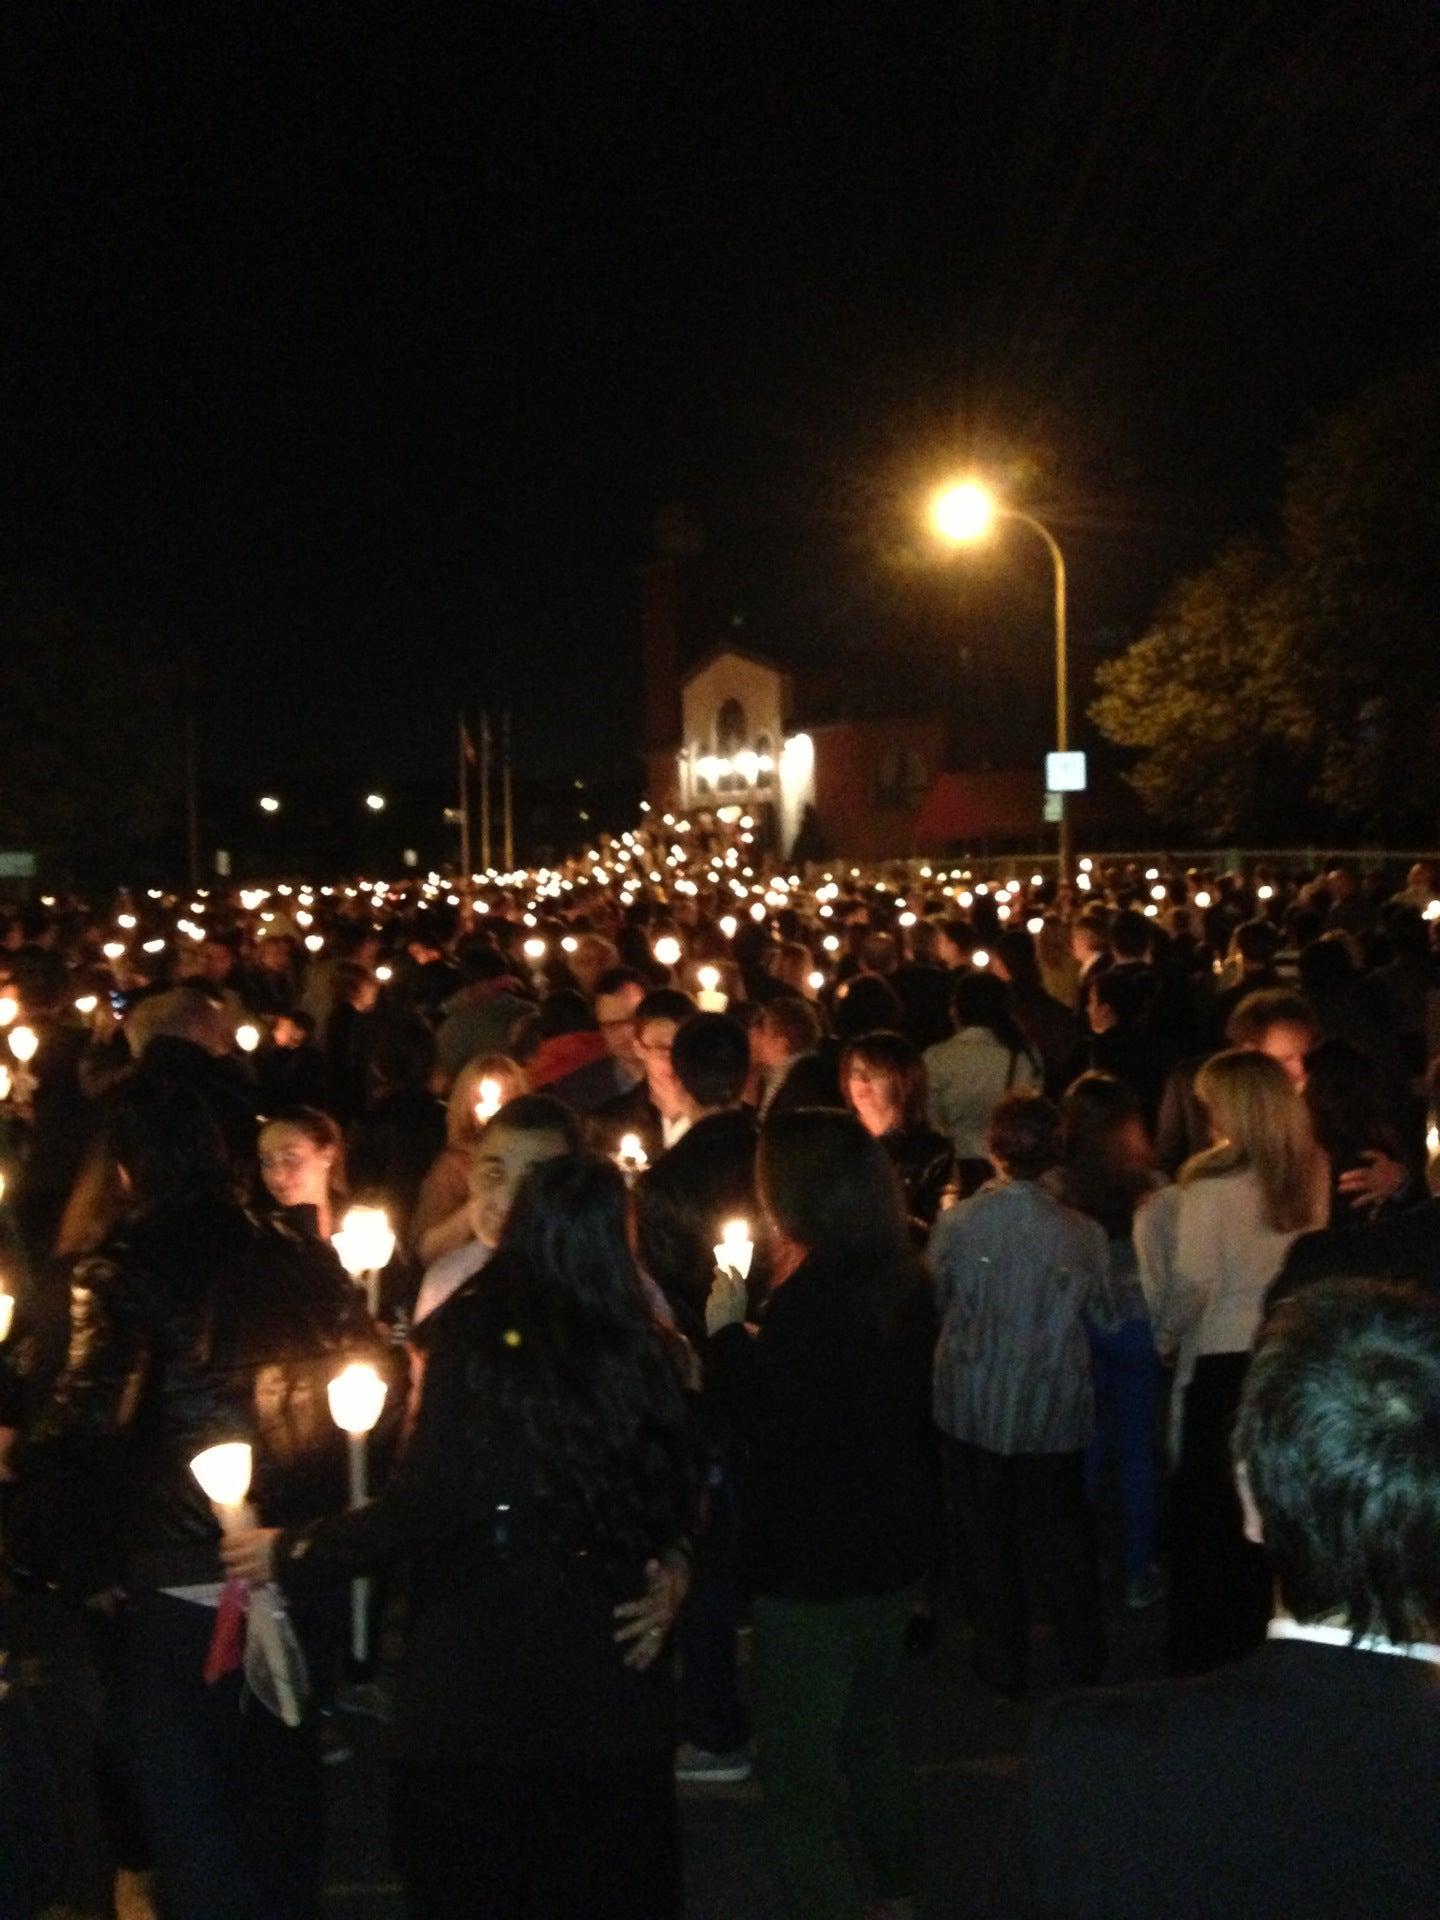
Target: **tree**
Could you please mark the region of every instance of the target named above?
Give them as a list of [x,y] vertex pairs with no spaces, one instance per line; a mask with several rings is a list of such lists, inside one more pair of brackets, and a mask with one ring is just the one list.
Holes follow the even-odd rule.
[[1297,826],[1297,810],[1322,807],[1333,823],[1396,836],[1434,833],[1440,808],[1440,656],[1435,645],[1440,566],[1440,362],[1374,388],[1332,418],[1291,457],[1277,542],[1243,541],[1228,547],[1205,572],[1180,584],[1141,639],[1098,671],[1093,717],[1103,733],[1142,755],[1128,776],[1152,812],[1216,835]]
[[47,865],[74,871],[109,865],[115,852],[154,853],[165,836],[173,836],[172,861],[179,859],[178,805],[183,781],[178,661],[150,635],[122,630],[76,613],[34,587],[0,583],[0,649],[6,659],[0,713],[0,845],[37,850]]

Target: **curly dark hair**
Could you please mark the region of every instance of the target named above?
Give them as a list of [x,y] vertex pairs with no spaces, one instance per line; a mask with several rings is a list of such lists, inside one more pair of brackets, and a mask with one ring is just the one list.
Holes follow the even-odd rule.
[[683,1342],[652,1308],[634,1257],[629,1230],[629,1198],[623,1178],[610,1162],[587,1153],[567,1153],[536,1168],[525,1181],[478,1295],[469,1379],[479,1413],[476,1447],[503,1453],[519,1447],[535,1462],[541,1494],[553,1504],[563,1536],[611,1567],[632,1567],[685,1536],[692,1523],[697,1480],[682,1386]]

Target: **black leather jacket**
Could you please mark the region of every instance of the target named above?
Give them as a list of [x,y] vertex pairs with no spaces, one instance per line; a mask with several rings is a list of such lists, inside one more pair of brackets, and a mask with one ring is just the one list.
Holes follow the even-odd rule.
[[207,1582],[219,1577],[217,1522],[188,1465],[195,1453],[225,1440],[249,1440],[255,1452],[251,1499],[263,1524],[293,1525],[345,1504],[345,1442],[330,1418],[325,1386],[347,1357],[385,1358],[378,1332],[331,1249],[221,1197],[160,1205],[116,1228],[100,1252],[78,1263],[72,1284],[70,1355],[49,1401],[15,1451],[20,1490],[13,1552],[22,1566],[73,1589],[90,1592],[119,1583],[136,1589]]

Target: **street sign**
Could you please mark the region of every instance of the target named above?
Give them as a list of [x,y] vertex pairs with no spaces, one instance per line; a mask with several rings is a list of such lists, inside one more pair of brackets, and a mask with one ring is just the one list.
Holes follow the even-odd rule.
[[37,872],[37,857],[34,851],[0,851],[0,879],[27,879],[34,878]]
[[1045,796],[1044,807],[1044,819],[1047,824],[1058,824],[1064,819],[1064,801],[1062,792],[1048,791]]
[[1057,793],[1085,791],[1087,783],[1086,756],[1083,751],[1056,752],[1046,754],[1045,776],[1047,792]]

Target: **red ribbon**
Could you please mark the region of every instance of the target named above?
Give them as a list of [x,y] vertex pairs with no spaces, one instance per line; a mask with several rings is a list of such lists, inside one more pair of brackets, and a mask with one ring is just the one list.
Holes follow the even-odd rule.
[[205,1682],[212,1685],[229,1673],[241,1668],[244,1653],[249,1596],[248,1583],[237,1579],[230,1579],[224,1588],[203,1670]]

